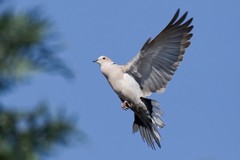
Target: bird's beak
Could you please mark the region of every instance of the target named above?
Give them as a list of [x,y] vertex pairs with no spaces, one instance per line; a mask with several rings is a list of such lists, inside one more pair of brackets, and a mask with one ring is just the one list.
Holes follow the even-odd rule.
[[98,60],[96,60],[92,61],[92,62],[96,63]]

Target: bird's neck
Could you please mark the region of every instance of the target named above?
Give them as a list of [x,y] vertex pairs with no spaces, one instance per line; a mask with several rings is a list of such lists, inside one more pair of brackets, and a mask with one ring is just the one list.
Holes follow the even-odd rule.
[[101,66],[101,70],[104,75],[107,79],[111,79],[113,78],[115,79],[113,76],[119,72],[121,71],[121,67],[113,62],[109,63],[107,63]]

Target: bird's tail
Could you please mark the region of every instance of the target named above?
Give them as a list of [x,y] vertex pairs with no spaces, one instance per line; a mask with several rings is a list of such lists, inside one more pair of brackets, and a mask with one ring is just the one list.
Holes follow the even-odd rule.
[[144,103],[148,110],[147,113],[144,113],[139,115],[135,113],[135,119],[133,125],[133,133],[137,132],[139,130],[143,140],[147,142],[147,143],[151,148],[155,149],[154,140],[158,146],[161,147],[160,142],[161,137],[158,131],[158,129],[164,127],[164,124],[160,117],[163,114],[159,107],[159,105],[157,101],[141,97],[142,102]]

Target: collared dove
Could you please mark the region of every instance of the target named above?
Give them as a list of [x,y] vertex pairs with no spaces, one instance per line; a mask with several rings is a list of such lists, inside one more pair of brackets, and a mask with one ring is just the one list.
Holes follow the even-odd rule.
[[102,72],[105,77],[122,102],[123,109],[130,108],[134,113],[133,133],[140,131],[143,140],[153,149],[155,149],[155,143],[161,148],[160,141],[161,138],[158,129],[164,127],[164,123],[161,119],[162,112],[159,108],[159,105],[157,101],[145,98],[154,92],[163,92],[165,89],[167,84],[171,79],[174,73],[182,60],[185,49],[189,46],[192,35],[191,31],[193,27],[191,24],[193,18],[191,18],[185,22],[184,21],[187,16],[187,11],[182,17],[178,18],[180,10],[178,9],[174,16],[162,32],[160,32],[152,41],[150,37],[145,43],[138,54],[129,62],[125,65],[117,65],[109,58],[105,56],[100,56],[96,61],[100,66]]

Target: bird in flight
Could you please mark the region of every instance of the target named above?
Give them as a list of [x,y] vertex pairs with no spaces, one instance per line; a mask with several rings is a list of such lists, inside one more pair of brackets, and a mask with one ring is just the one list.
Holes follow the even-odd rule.
[[106,78],[112,88],[119,97],[122,102],[122,109],[131,109],[134,113],[133,133],[139,131],[142,138],[152,149],[155,149],[155,142],[159,148],[161,147],[160,142],[161,138],[158,129],[163,128],[165,125],[161,118],[162,112],[157,101],[147,98],[151,93],[156,92],[162,93],[165,89],[167,84],[171,79],[176,70],[183,58],[186,49],[191,44],[190,40],[193,35],[191,32],[193,25],[191,25],[193,18],[186,20],[188,12],[185,12],[179,19],[179,14],[180,10],[178,9],[170,22],[152,41],[150,37],[143,46],[135,57],[125,65],[120,65],[116,64],[109,58],[105,56],[101,56],[93,62],[99,63],[101,71]]

